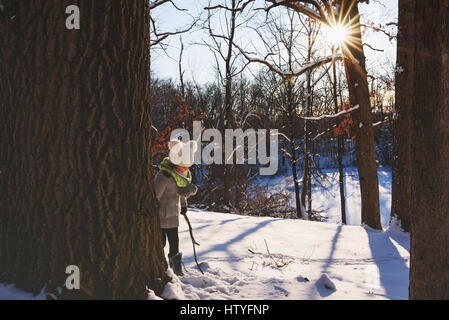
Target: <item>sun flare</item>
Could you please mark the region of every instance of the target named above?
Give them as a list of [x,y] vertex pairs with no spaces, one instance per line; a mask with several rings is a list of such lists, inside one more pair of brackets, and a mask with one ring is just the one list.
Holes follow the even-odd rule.
[[332,45],[339,46],[343,44],[348,40],[349,32],[348,28],[342,25],[337,24],[337,25],[332,26],[327,28],[326,33],[327,42],[328,40]]

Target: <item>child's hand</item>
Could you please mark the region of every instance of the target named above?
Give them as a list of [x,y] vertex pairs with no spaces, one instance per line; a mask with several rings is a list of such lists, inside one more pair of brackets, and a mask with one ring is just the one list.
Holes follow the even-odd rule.
[[191,196],[193,196],[197,193],[198,187],[193,184],[191,184],[186,187],[178,187],[178,193],[179,195],[187,198]]

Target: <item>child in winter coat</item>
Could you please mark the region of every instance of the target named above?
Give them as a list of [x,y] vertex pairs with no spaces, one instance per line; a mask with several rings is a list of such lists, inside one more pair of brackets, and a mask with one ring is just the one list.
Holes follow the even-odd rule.
[[193,164],[193,155],[197,149],[197,145],[195,141],[191,141],[187,144],[177,140],[169,141],[169,147],[170,151],[169,156],[162,161],[159,167],[160,171],[156,174],[154,183],[155,185],[156,196],[159,202],[159,209],[160,223],[164,248],[168,237],[169,247],[169,253],[168,255],[169,263],[176,275],[182,275],[182,271],[181,264],[182,254],[179,250],[179,240],[178,236],[179,218],[179,214],[185,214],[187,211],[187,198],[196,194],[197,188],[191,181],[191,173],[189,169]]

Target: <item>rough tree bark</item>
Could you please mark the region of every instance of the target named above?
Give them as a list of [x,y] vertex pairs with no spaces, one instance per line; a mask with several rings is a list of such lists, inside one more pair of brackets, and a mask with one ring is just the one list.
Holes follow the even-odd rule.
[[[403,38],[399,52],[414,52],[414,67],[406,72],[413,78],[413,87],[402,89],[405,94],[410,90],[413,94],[410,100],[412,116],[410,132],[411,142],[411,183],[412,187],[410,207],[411,211],[411,251],[410,274],[410,299],[449,299],[449,217],[448,213],[449,201],[449,83],[449,0],[429,0],[423,1],[399,0],[399,10],[411,11],[412,17],[402,14],[399,21],[399,32]],[[407,55],[399,54],[398,66],[407,66]]]
[[377,167],[374,144],[374,133],[372,120],[370,96],[367,78],[366,65],[366,60],[363,49],[360,26],[360,16],[356,0],[342,0],[342,11],[347,17],[343,23],[349,23],[352,29],[351,44],[343,46],[343,53],[350,59],[345,59],[345,67],[350,97],[351,106],[359,105],[360,107],[358,111],[354,113],[354,127],[356,131],[356,152],[361,195],[362,222],[373,229],[382,229],[380,218],[379,193]]
[[[0,12],[0,146],[0,280],[16,284],[19,288],[36,293],[43,288],[54,293],[65,284],[67,265],[77,265],[80,269],[81,291],[91,297],[109,299],[144,297],[146,285],[158,291],[163,284],[166,265],[159,231],[159,224],[151,176],[149,90],[150,86],[149,1],[81,0],[58,0],[36,1],[2,0],[4,7]],[[66,30],[66,6],[77,4],[81,12],[81,30]]]
[[414,66],[414,17],[415,1],[404,1],[399,9],[399,18],[402,24],[397,39],[397,53],[398,65],[396,74],[395,95],[395,111],[393,121],[393,143],[392,198],[391,218],[396,217],[400,222],[402,229],[408,232],[410,231],[411,195],[412,186],[411,181],[411,151],[412,109],[414,82],[413,76]]

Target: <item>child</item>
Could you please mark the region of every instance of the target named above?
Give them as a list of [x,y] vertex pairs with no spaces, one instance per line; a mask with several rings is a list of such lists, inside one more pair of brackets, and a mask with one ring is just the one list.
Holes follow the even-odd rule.
[[186,143],[176,140],[169,141],[169,156],[162,161],[159,167],[160,171],[156,174],[154,183],[155,185],[156,196],[159,202],[159,212],[163,243],[165,248],[167,237],[169,244],[169,253],[168,255],[169,263],[176,275],[183,275],[181,265],[182,254],[179,250],[179,240],[178,236],[179,218],[179,214],[185,214],[187,211],[187,198],[196,194],[197,188],[191,181],[191,173],[189,169],[193,164],[193,155],[197,149],[197,145],[195,141],[191,141]]

